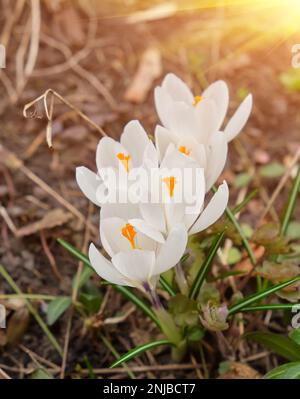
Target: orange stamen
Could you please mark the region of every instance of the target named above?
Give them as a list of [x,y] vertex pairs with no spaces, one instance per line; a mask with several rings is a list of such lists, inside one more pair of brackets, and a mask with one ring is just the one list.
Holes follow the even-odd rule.
[[189,156],[191,151],[186,147],[185,146],[181,146],[178,148],[180,152],[188,156]]
[[198,95],[194,97],[194,101],[193,101],[192,105],[195,106],[202,100],[202,96]]
[[170,197],[173,197],[174,193],[174,190],[176,182],[176,178],[174,176],[170,176],[170,177],[163,178],[163,182],[166,183],[166,184],[168,188]]
[[136,234],[136,232],[133,226],[129,223],[127,223],[121,230],[122,235],[130,242],[132,249],[136,249],[135,241],[134,241]]
[[123,165],[127,173],[129,170],[129,161],[131,158],[131,156],[129,155],[126,156],[124,153],[121,153],[117,154],[117,157]]

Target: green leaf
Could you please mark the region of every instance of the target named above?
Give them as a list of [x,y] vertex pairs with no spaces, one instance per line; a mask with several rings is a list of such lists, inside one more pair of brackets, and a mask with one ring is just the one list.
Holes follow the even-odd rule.
[[196,299],[203,283],[207,275],[216,253],[219,247],[220,246],[224,236],[224,232],[223,232],[217,236],[216,237],[212,244],[208,254],[200,268],[194,280],[190,290],[189,297],[192,299]]
[[243,308],[247,307],[252,304],[266,297],[271,294],[276,292],[300,280],[300,276],[295,278],[291,279],[282,283],[278,284],[266,289],[246,298],[230,307],[229,310],[229,315],[236,313],[243,310]]
[[205,333],[204,329],[200,326],[193,326],[190,328],[188,328],[186,336],[187,336],[187,340],[190,342],[197,342],[201,341],[205,334]]
[[235,214],[239,212],[257,195],[258,190],[256,189],[255,189],[249,193],[244,199],[243,201],[242,201],[233,208],[232,213]]
[[287,232],[286,234],[288,238],[292,240],[296,240],[300,238],[300,223],[295,221],[293,221],[288,224]]
[[51,326],[52,325],[56,322],[63,313],[68,309],[72,302],[72,299],[69,297],[65,297],[61,296],[63,297],[58,297],[49,303],[47,311],[47,324]]
[[234,183],[236,188],[240,189],[241,188],[248,186],[248,185],[251,181],[253,177],[253,176],[249,175],[251,174],[245,173],[241,173],[236,176]]
[[[148,316],[160,327],[160,323],[154,313],[148,305],[136,295],[128,288],[123,286],[111,285],[115,289],[136,305],[138,307]],[[58,239],[58,242],[66,249],[76,258],[84,263],[93,270],[88,258],[88,257],[78,250],[73,246],[62,239]]]
[[289,334],[290,339],[296,343],[300,348],[300,330],[299,328],[297,329],[293,329]]
[[284,174],[285,170],[285,168],[283,164],[276,162],[274,162],[267,165],[263,166],[259,169],[259,173],[262,177],[269,178],[275,178],[280,177]]
[[171,286],[163,276],[160,276],[160,281],[159,279],[160,284],[164,289],[167,293],[168,292],[170,296],[175,296],[176,294],[176,293]]
[[259,332],[251,332],[245,335],[245,338],[254,340],[259,343],[263,345],[274,352],[290,361],[300,361],[300,346],[287,337],[278,334],[267,332],[263,332],[257,331]]
[[239,224],[237,220],[232,211],[228,208],[226,208],[225,212],[230,221],[232,222],[235,228],[239,234],[242,240],[244,246],[250,258],[252,264],[255,265],[256,265],[256,259],[254,254],[249,243],[245,234],[243,230]]
[[271,304],[252,306],[246,307],[242,309],[242,312],[252,312],[259,311],[278,310],[291,310],[294,308],[295,304],[291,303],[278,303],[276,304]]
[[[87,283],[91,276],[95,273],[93,269],[85,264],[84,265],[84,266],[81,273],[79,277],[78,288],[79,290]],[[76,282],[76,275],[73,279],[72,286],[74,289]]]
[[299,193],[300,185],[300,165],[299,165],[297,174],[293,182],[293,183],[289,196],[288,200],[281,223],[281,233],[282,235],[286,235],[289,223],[293,213],[296,203],[297,197]]
[[264,376],[264,379],[300,379],[300,362],[291,362],[286,364],[285,364],[273,369]]
[[82,303],[86,310],[89,314],[94,314],[98,312],[102,301],[102,298],[98,295],[82,292],[79,297],[80,302]]
[[39,368],[35,370],[30,376],[31,379],[53,379],[53,377],[48,371],[43,368]]
[[235,247],[231,247],[229,251],[227,261],[229,265],[231,265],[235,264],[241,260],[242,256],[241,252],[236,248]]
[[154,341],[153,341],[136,347],[130,350],[129,351],[114,362],[112,364],[109,368],[113,368],[123,363],[128,361],[137,356],[138,356],[146,351],[162,345],[171,345],[173,344],[169,341],[165,339],[162,340]]

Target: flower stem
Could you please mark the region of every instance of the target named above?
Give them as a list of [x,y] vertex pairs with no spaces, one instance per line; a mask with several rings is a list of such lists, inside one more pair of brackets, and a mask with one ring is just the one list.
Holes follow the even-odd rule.
[[186,280],[184,272],[180,263],[176,263],[178,264],[175,267],[175,277],[176,281],[181,293],[186,295],[188,292],[189,291],[188,286],[187,280]]
[[164,308],[156,291],[147,284],[145,284],[144,287],[148,295],[152,305],[154,313],[155,313],[160,323],[163,332],[169,340],[177,346],[181,343],[183,339],[179,329],[176,325],[172,317],[168,311]]

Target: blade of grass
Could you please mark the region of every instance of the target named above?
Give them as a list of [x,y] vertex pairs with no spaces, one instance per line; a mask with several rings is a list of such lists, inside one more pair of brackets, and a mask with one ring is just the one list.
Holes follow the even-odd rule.
[[[111,285],[115,289],[136,305],[138,307],[149,317],[156,323],[160,329],[160,324],[157,318],[152,310],[145,302],[132,292],[129,288],[123,286]],[[78,250],[73,246],[62,239],[58,239],[58,242],[76,258],[83,262],[87,266],[94,270],[91,265],[88,257]]]
[[[120,355],[117,351],[109,341],[103,334],[99,333],[100,337],[105,345],[111,352],[117,360],[120,359]],[[127,372],[130,378],[132,379],[136,379],[135,375],[134,374],[129,368],[126,364],[122,364],[122,367],[127,370]],[[126,361],[122,362],[123,363]]]
[[[237,231],[240,235],[244,246],[248,254],[251,261],[252,265],[256,265],[256,258],[248,241],[244,233],[233,212],[227,207],[225,211],[226,214],[228,218],[232,223]],[[217,191],[216,187],[213,187],[212,190],[215,193]]]
[[55,296],[40,294],[0,294],[0,299],[4,299],[2,300],[9,299],[19,299],[38,300],[51,301],[57,298],[59,296]]
[[125,362],[126,362],[139,355],[146,351],[159,346],[164,345],[172,345],[172,343],[165,339],[161,339],[163,340],[154,341],[138,346],[128,351],[127,353],[123,355],[113,363],[109,368],[113,368]]
[[[32,305],[30,301],[27,299],[25,299],[26,305],[27,306],[29,311],[33,316],[44,332],[53,346],[62,357],[62,353],[63,355],[62,349],[59,344],[58,342],[49,329],[46,324]],[[19,295],[23,295],[22,291],[20,289],[6,270],[3,265],[0,265],[0,273],[1,275],[6,281],[13,290]]]
[[160,276],[160,281],[159,279],[160,284],[164,289],[164,290],[170,294],[170,296],[175,296],[176,294],[176,293],[166,280],[164,277]]
[[189,297],[192,299],[196,299],[203,283],[207,275],[216,253],[223,239],[225,233],[223,231],[221,234],[217,235],[213,242],[211,246],[208,254],[206,258],[200,268],[194,280],[190,290]]
[[229,315],[239,312],[244,308],[266,297],[271,294],[276,292],[300,280],[300,276],[295,278],[291,279],[282,283],[275,285],[263,291],[261,291],[255,294],[248,297],[234,305],[229,308]]
[[284,213],[281,223],[281,233],[282,235],[286,235],[287,229],[294,210],[298,194],[299,194],[300,184],[300,166],[299,164],[297,174],[293,182],[292,188],[291,189],[286,207]]
[[298,345],[288,337],[283,335],[278,334],[269,332],[254,331],[248,333],[244,335],[244,338],[254,340],[259,343],[271,350],[271,351],[276,353],[290,361],[300,361],[300,346]]
[[294,303],[278,303],[276,304],[271,304],[252,306],[246,307],[241,310],[241,312],[252,312],[259,311],[278,310],[292,310],[294,306],[298,306]]
[[243,201],[242,201],[238,204],[232,209],[232,212],[234,215],[238,213],[254,198],[257,194],[258,190],[256,189],[255,189],[249,193],[244,199]]

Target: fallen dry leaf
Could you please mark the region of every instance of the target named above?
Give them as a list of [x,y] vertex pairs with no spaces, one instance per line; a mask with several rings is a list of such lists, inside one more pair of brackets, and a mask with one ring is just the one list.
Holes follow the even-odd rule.
[[66,212],[59,208],[57,208],[48,212],[42,219],[33,223],[27,225],[17,230],[16,234],[19,237],[27,236],[35,233],[42,230],[51,228],[62,225],[69,221],[73,217],[70,212]]
[[262,377],[261,374],[251,367],[245,364],[244,364],[237,362],[230,362],[229,365],[229,370],[221,374],[218,378],[219,379],[258,379]]
[[148,93],[152,86],[154,80],[160,76],[162,72],[161,57],[160,51],[156,48],[151,47],[146,50],[143,55],[138,69],[130,85],[127,89],[124,96],[125,100],[136,103],[142,103],[145,99]]

